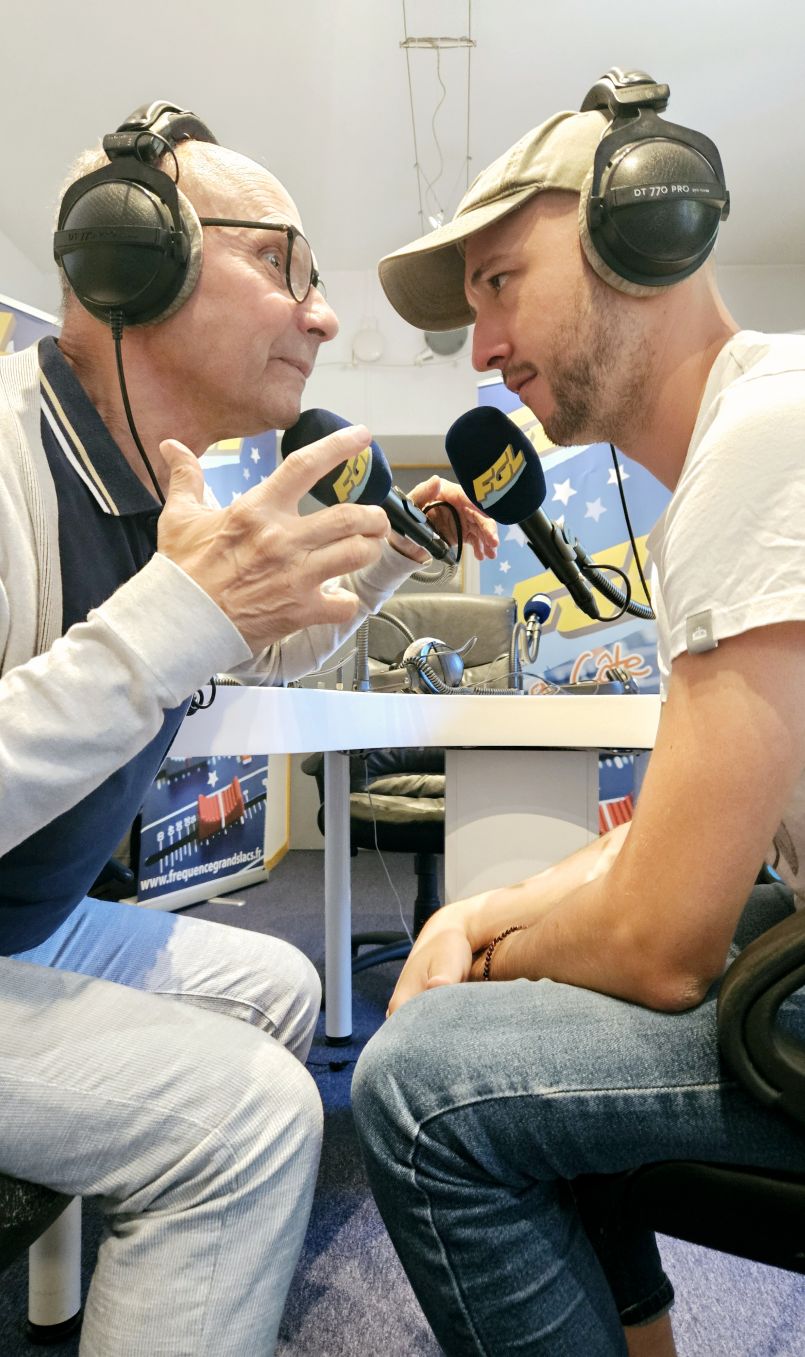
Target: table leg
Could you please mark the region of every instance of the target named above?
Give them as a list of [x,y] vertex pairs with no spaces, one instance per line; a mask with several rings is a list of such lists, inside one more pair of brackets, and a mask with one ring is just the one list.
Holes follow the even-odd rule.
[[81,1198],[73,1198],[59,1216],[29,1249],[28,1279],[29,1283],[28,1330],[33,1342],[52,1343],[66,1338],[78,1325],[81,1309]]
[[324,753],[324,807],[325,835],[324,860],[325,884],[325,1031],[327,1043],[334,1045],[346,1044],[352,1039],[352,1020],[350,833],[349,802],[349,756],[338,752]]

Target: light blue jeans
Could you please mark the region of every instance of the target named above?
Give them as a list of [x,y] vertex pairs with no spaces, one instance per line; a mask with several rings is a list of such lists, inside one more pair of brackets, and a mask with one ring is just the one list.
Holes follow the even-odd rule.
[[[627,1351],[621,1325],[646,1322],[667,1310],[674,1295],[650,1232],[603,1231],[606,1196],[578,1200],[570,1183],[581,1175],[610,1175],[645,1162],[687,1158],[805,1169],[805,1139],[797,1127],[751,1100],[725,1073],[716,1050],[715,991],[694,1010],[676,1014],[660,1013],[566,984],[520,981],[445,987],[417,996],[394,1015],[366,1047],[355,1070],[352,1102],[369,1177],[382,1216],[427,1318],[447,1355],[618,1357]],[[740,945],[791,911],[787,891],[771,885],[753,891],[737,939]],[[805,1031],[805,1010],[800,1006],[793,1019]]]
[[0,957],[0,1171],[101,1201],[107,1225],[86,1303],[80,1357],[264,1357],[273,1352],[284,1301],[305,1233],[320,1150],[322,1119],[319,1095],[304,1066],[320,1005],[319,979],[310,961],[287,943],[245,930],[126,905],[86,899],[47,942],[14,958]]

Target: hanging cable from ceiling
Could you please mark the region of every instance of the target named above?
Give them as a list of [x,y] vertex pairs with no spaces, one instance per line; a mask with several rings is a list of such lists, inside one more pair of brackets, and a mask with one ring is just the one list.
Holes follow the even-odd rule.
[[[406,0],[402,0],[404,39],[399,45],[405,50],[414,154],[414,168],[416,172],[421,234],[426,232],[426,209],[435,203],[435,212],[428,210],[427,221],[433,228],[443,223],[446,213],[435,188],[444,173],[444,155],[437,131],[436,120],[447,96],[447,88],[442,78],[441,53],[444,49],[464,48],[467,52],[466,83],[467,92],[466,109],[466,146],[464,160],[447,201],[451,202],[463,171],[466,188],[470,180],[470,106],[472,49],[477,45],[472,36],[472,0],[467,0],[467,34],[459,37],[412,37],[408,32]],[[422,167],[419,154],[410,53],[414,50],[428,50],[436,53],[436,77],[442,92],[431,117],[431,130],[438,158],[438,170],[432,178],[428,179]]]
[[434,189],[434,185],[438,183],[442,176],[444,169],[444,158],[436,128],[436,120],[439,112],[447,96],[447,90],[441,75],[441,51],[437,45],[436,50],[436,73],[437,81],[442,90],[442,94],[434,109],[431,121],[431,128],[433,140],[438,158],[438,171],[431,180],[425,179],[425,189],[426,201],[431,195],[436,205],[436,212],[428,217],[431,226],[442,224],[444,219],[444,210]]

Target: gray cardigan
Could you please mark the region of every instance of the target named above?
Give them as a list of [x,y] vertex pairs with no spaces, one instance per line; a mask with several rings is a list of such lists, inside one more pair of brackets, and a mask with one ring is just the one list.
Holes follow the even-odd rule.
[[40,435],[40,397],[37,347],[0,358],[0,806],[0,855],[73,806],[143,748],[161,728],[164,710],[177,706],[216,672],[243,672],[250,682],[282,683],[315,670],[417,567],[387,544],[377,564],[342,581],[360,598],[361,608],[350,626],[313,626],[253,657],[241,634],[203,590],[173,562],[159,553],[85,620],[61,636],[62,605],[58,547],[58,503]]

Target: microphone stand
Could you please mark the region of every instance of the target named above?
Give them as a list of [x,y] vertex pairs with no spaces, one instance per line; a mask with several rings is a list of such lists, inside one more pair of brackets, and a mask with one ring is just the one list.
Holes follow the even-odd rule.
[[387,622],[398,629],[402,633],[409,644],[416,639],[406,626],[392,615],[381,610],[376,614],[369,614],[360,627],[356,636],[356,651],[355,674],[353,685],[353,691],[371,691],[371,685],[368,666],[368,646],[369,624],[374,617]]
[[537,660],[541,636],[541,629],[530,630],[529,625],[519,621],[513,626],[510,650],[510,668],[512,676],[514,690],[519,692],[523,691],[523,663],[533,665]]

